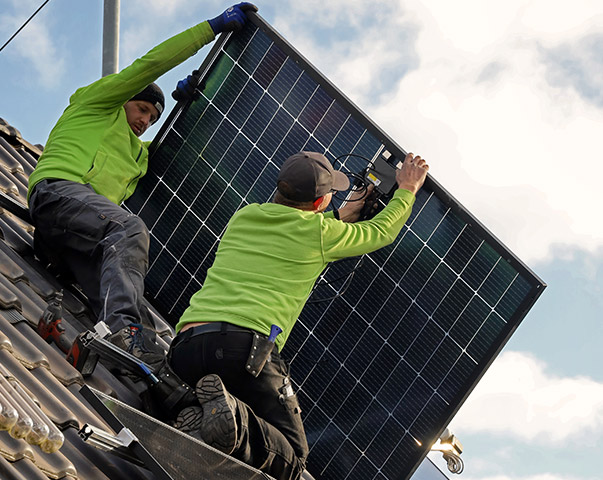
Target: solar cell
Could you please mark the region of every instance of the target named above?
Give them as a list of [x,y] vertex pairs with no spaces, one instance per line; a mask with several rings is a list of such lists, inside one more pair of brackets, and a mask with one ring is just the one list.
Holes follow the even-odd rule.
[[[543,290],[544,284],[436,181],[430,177],[417,197],[412,215],[394,244],[363,258],[335,264],[324,271],[285,348],[284,355],[291,359],[293,379],[297,385],[310,447],[308,470],[318,479],[404,479],[410,476]],[[149,171],[126,207],[143,218],[151,230],[150,266],[146,284],[148,298],[173,324],[188,305],[189,297],[201,287],[220,238],[231,215],[244,204],[271,201],[279,167],[288,156],[300,150],[320,151],[333,161],[342,154],[356,154],[340,160],[338,167],[356,174],[368,166],[363,157],[373,160],[386,150],[401,160],[406,152],[366,116],[257,14],[242,32],[220,38],[202,65],[203,78],[201,99],[174,109],[154,142]],[[357,267],[350,283],[345,281],[346,273]]]

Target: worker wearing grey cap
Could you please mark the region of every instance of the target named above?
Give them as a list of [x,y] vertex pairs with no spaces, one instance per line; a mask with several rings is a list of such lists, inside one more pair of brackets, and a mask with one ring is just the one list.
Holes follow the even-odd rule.
[[287,366],[280,357],[280,353],[318,277],[329,262],[374,251],[393,242],[410,215],[416,194],[424,182],[429,167],[422,158],[409,153],[396,176],[398,188],[385,208],[370,220],[356,222],[364,202],[349,202],[340,211],[341,221],[331,213],[324,213],[331,201],[333,191],[347,191],[350,182],[343,173],[335,170],[323,154],[312,152],[299,152],[286,160],[281,167],[277,182],[277,192],[272,203],[246,205],[232,217],[220,243],[212,266],[208,271],[202,289],[193,295],[176,328],[178,333],[171,346],[168,359],[176,374],[190,385],[195,385],[199,406],[186,407],[176,423],[177,428],[197,436],[210,445],[264,471],[279,480],[298,479],[304,470],[308,449],[297,399],[292,387]]

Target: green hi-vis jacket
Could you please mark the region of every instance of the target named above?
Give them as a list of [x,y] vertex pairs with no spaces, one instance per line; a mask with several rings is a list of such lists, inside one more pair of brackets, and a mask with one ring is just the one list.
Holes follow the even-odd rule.
[[48,178],[69,180],[83,184],[89,183],[96,192],[119,205],[133,193],[139,180],[147,171],[149,142],[144,142],[135,135],[128,124],[123,106],[127,101],[163,74],[193,55],[202,47],[216,38],[208,22],[203,22],[165,41],[118,73],[104,77],[88,86],[80,88],[72,95],[68,106],[50,133],[47,143],[34,172],[30,175],[28,197],[37,183]]
[[317,279],[328,263],[344,258],[369,253],[392,243],[409,217],[416,197],[408,190],[398,189],[386,207],[372,219],[355,223],[347,223],[335,219],[331,213],[319,214],[273,203],[251,204],[241,209],[232,217],[220,243],[212,266],[208,271],[202,288],[192,296],[189,306],[176,326],[177,333],[186,323],[223,321],[269,335],[272,323],[283,329],[276,339],[277,348],[282,349]]

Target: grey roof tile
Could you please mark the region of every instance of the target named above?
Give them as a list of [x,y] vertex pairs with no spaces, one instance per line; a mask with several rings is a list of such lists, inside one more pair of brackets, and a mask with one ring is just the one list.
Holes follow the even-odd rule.
[[[4,366],[19,382],[27,391],[31,393],[51,420],[61,428],[66,428],[68,425],[79,426],[78,420],[74,413],[70,411],[58,397],[60,391],[54,389],[56,385],[46,385],[36,378],[34,371],[40,377],[40,371],[48,370],[39,367],[31,371],[27,370],[18,360],[5,350],[0,350],[0,364]],[[41,380],[47,380],[43,376]],[[65,390],[65,388],[61,386],[61,389]]]
[[34,227],[15,216],[6,210],[2,209],[2,214],[8,215],[4,220],[5,223],[11,226],[12,229],[17,233],[33,248],[33,235]]
[[[0,133],[5,134],[0,136],[0,145],[9,156],[21,165],[21,170],[28,176],[31,174],[37,162],[36,158],[38,158],[41,153],[41,149],[28,143],[22,139],[20,135],[6,135],[6,131],[0,124]],[[10,163],[12,160],[6,160]],[[16,171],[18,172],[19,168],[17,167]]]
[[[51,373],[48,369],[38,367],[31,371],[32,376],[36,378],[40,384],[44,386],[44,390],[40,390],[40,395],[45,394],[49,404],[53,404],[58,415],[58,407],[65,410],[64,414],[69,414],[68,422],[54,422],[63,428],[68,425],[81,427],[84,422],[93,425],[103,428],[108,428],[105,423],[91,408],[84,404],[85,400],[78,394],[76,395],[62,385]],[[41,405],[45,406],[45,402],[39,398]]]
[[27,352],[33,349],[37,350],[44,358],[53,375],[66,386],[73,384],[83,385],[84,381],[80,373],[70,364],[65,359],[65,354],[52,345],[48,343],[34,330],[29,325],[18,312],[13,312],[9,320],[0,310],[0,331],[4,332],[11,343],[11,347],[13,350],[13,355],[17,358],[30,369],[45,363],[35,364],[32,362],[33,358],[27,356]]
[[34,447],[23,440],[14,438],[7,433],[9,432],[0,432],[0,454],[9,461],[14,462],[24,458],[28,458],[33,461],[34,457],[33,451]]
[[10,287],[11,283],[4,277],[0,274],[0,307],[7,309],[16,309],[21,310],[22,307],[18,297],[15,293]]
[[25,170],[23,164],[23,157],[20,157],[14,149],[4,138],[0,138],[0,163],[5,171],[9,172],[13,174],[18,173],[24,173]]
[[31,254],[33,250],[31,240],[24,237],[22,229],[15,229],[14,226],[13,216],[7,213],[4,209],[0,208],[0,238],[4,239],[5,243],[9,245],[15,251],[20,254]]
[[24,170],[24,174],[29,178],[29,176],[33,171],[37,162],[36,158],[35,158],[28,152],[24,149],[19,149],[21,150],[17,150],[21,158],[20,162]]
[[12,356],[21,362],[26,368],[31,369],[39,366],[50,367],[50,363],[42,351],[33,344],[20,332],[15,328],[7,318],[0,314],[0,329],[8,338],[12,346]]
[[[10,278],[13,283],[22,280],[28,283],[42,298],[47,299],[61,288],[56,278],[51,276],[44,270],[32,266],[23,256],[19,255],[5,243],[0,242],[0,258],[5,258],[16,266]],[[64,301],[72,301],[72,294],[69,299],[64,299]],[[21,274],[18,269],[24,272]]]
[[64,308],[73,316],[74,320],[77,320],[81,324],[86,324],[87,328],[92,327],[94,323],[91,318],[90,313],[87,306],[70,291],[68,290],[64,290],[63,303]]
[[21,280],[25,277],[25,272],[4,250],[0,249],[0,274],[14,282]]
[[8,461],[0,454],[0,477],[4,480],[30,480],[25,477],[14,468],[12,464]]
[[16,282],[18,283],[8,285],[8,287],[18,298],[21,305],[21,313],[30,324],[36,329],[39,320],[46,306],[45,301],[37,295],[37,294],[30,286],[23,282]]
[[46,342],[30,327],[24,323],[19,323],[12,326],[22,333],[34,347],[38,349],[48,360],[49,364],[49,368],[52,373],[63,385],[68,386],[73,384],[82,385],[84,382],[81,373],[65,360],[65,354],[56,347]]
[[17,474],[21,475],[21,478],[28,480],[48,480],[48,476],[38,468],[34,462],[28,458],[24,458],[14,462],[12,465],[12,467]]
[[[103,363],[98,363],[92,375],[85,378],[66,361],[65,356],[54,343],[49,344],[37,333],[37,324],[49,300],[58,289],[63,289],[63,324],[66,329],[65,337],[70,341],[80,332],[92,328],[96,321],[88,309],[85,298],[69,281],[48,269],[34,256],[31,225],[19,219],[27,217],[0,209],[0,377],[4,370],[10,377],[14,377],[39,406],[53,424],[59,427],[65,439],[60,451],[50,454],[43,453],[39,447],[30,445],[25,441],[12,438],[8,432],[0,430],[0,480],[32,480],[54,478],[93,480],[127,480],[155,478],[150,472],[126,459],[121,458],[84,442],[78,434],[79,428],[87,423],[111,433],[110,428],[78,392],[84,383],[135,408],[141,409],[141,385],[133,382],[130,378],[118,375]],[[22,139],[18,131],[0,119],[0,185],[13,198],[25,206],[28,176],[33,170],[42,150]],[[174,329],[150,306],[158,337],[158,341],[165,350],[173,339]]]
[[49,478],[60,479],[67,477],[77,477],[77,471],[72,462],[68,460],[68,458],[60,452],[56,452],[51,454],[45,454],[37,448],[33,448],[34,456],[34,462],[38,469],[48,476]]
[[12,353],[12,348],[13,348],[9,338],[1,331],[0,332],[0,349],[7,350]]
[[8,195],[19,196],[19,190],[16,185],[9,176],[0,170],[0,191]]

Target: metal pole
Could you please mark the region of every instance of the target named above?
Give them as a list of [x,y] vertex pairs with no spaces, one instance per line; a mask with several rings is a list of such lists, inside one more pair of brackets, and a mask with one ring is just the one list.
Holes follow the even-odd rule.
[[102,77],[106,76],[110,74],[117,73],[118,69],[119,35],[119,22],[120,0],[104,0],[103,27],[103,41],[102,64]]

